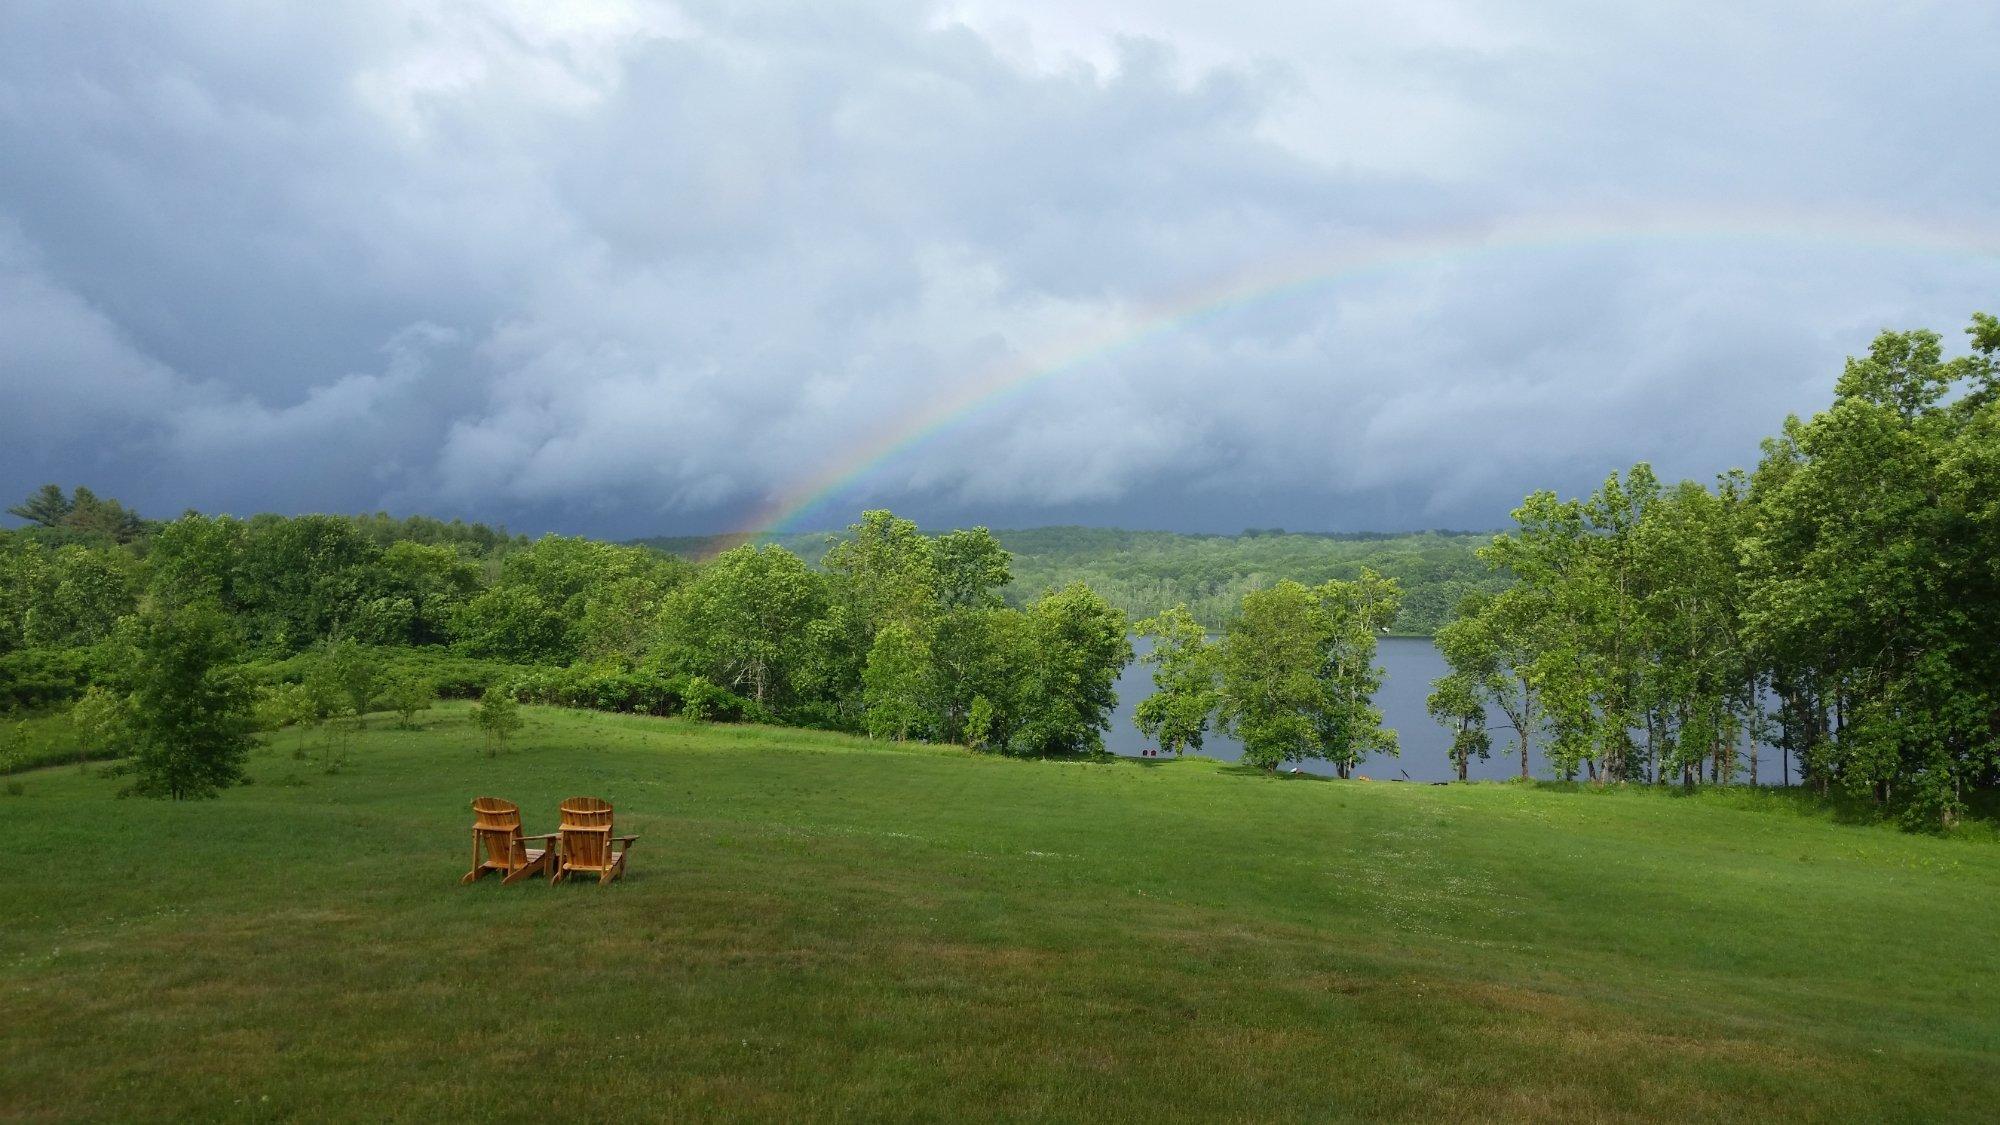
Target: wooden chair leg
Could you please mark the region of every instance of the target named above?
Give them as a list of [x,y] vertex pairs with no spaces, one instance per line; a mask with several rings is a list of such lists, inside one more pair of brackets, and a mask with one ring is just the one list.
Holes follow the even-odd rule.
[[483,864],[476,867],[461,878],[461,885],[471,884],[486,874],[488,869]]

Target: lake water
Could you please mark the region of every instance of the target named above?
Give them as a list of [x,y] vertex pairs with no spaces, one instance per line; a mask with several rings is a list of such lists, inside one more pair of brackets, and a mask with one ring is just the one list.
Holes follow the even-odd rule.
[[[1384,716],[1384,725],[1398,732],[1401,757],[1371,756],[1357,772],[1378,780],[1406,777],[1413,781],[1455,780],[1456,772],[1446,753],[1450,741],[1446,730],[1430,718],[1424,705],[1433,681],[1445,673],[1447,666],[1429,638],[1383,637],[1379,643],[1377,662],[1385,671],[1383,686],[1374,699]],[[1137,755],[1150,745],[1133,724],[1133,708],[1152,691],[1152,669],[1135,659],[1118,681],[1119,705],[1105,740],[1107,748],[1118,754]],[[1494,745],[1491,759],[1472,761],[1469,776],[1476,780],[1501,780],[1519,776],[1519,759],[1512,732],[1497,711],[1489,717],[1489,729]],[[1239,759],[1242,747],[1237,740],[1211,731],[1205,740],[1204,755],[1231,761]],[[1530,768],[1538,778],[1551,776],[1537,746],[1531,749]],[[1332,766],[1316,761],[1301,765],[1308,772],[1332,775]],[[1132,637],[1136,656],[1151,650],[1151,638]]]

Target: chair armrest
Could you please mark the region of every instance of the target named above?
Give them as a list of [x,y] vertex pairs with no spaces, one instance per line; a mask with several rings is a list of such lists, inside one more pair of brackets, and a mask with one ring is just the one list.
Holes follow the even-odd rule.
[[628,851],[634,841],[639,838],[636,834],[629,836],[612,837],[612,842],[622,844]]
[[561,833],[547,833],[543,834],[525,835],[521,837],[523,841],[534,840],[550,840],[558,838]]

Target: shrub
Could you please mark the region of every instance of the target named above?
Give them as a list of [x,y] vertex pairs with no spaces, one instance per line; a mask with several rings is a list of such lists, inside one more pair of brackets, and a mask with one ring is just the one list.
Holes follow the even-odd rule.
[[79,759],[114,757],[122,753],[132,738],[129,697],[100,685],[93,685],[84,692],[72,711],[71,720],[79,750]]
[[0,711],[41,709],[80,697],[91,683],[104,680],[112,662],[108,651],[100,647],[60,649],[30,648],[0,655]]
[[549,705],[607,711],[660,715],[676,714],[683,707],[679,678],[647,672],[608,671],[588,668],[548,669],[524,676],[513,682],[519,699]]
[[769,718],[769,711],[700,677],[646,670],[625,670],[581,666],[533,671],[511,682],[516,700],[546,705],[613,712],[666,716],[680,714],[703,719],[735,720]]
[[413,729],[416,712],[431,709],[437,694],[429,680],[409,670],[399,670],[386,679],[380,690],[378,701],[382,706],[398,715],[400,725],[407,729]]
[[474,714],[475,722],[488,738],[488,756],[497,756],[505,747],[506,741],[524,725],[513,692],[503,686],[495,686],[486,692]]
[[996,722],[996,710],[984,694],[974,696],[969,709],[965,727],[966,746],[980,750],[990,749]]
[[683,685],[683,713],[689,718],[699,721],[710,721],[719,717],[719,712],[731,694],[700,676],[690,676]]
[[319,668],[331,687],[342,697],[345,704],[359,720],[371,710],[378,691],[381,661],[376,653],[366,651],[350,639],[328,641],[321,653]]
[[[490,688],[540,671],[504,662],[460,655],[440,647],[384,647],[356,646],[367,657],[384,680],[408,673],[429,682],[440,699],[478,699]],[[252,674],[262,684],[297,683],[305,679],[317,661],[313,652],[282,659],[261,662],[251,667]]]

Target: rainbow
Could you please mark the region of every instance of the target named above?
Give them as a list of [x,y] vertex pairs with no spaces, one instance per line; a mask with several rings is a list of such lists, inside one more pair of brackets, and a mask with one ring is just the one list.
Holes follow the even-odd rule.
[[880,467],[989,406],[1226,312],[1304,291],[1417,268],[1522,252],[1653,241],[1710,241],[1759,242],[1909,254],[1940,255],[2000,263],[2000,231],[1987,227],[1851,213],[1783,214],[1705,209],[1697,211],[1632,213],[1530,218],[1433,230],[1416,237],[1357,243],[1311,253],[1131,310],[1102,327],[1039,348],[972,375],[885,425],[872,437],[837,453],[810,475],[770,494],[745,522],[719,539],[726,546],[794,529],[801,517],[854,487]]

